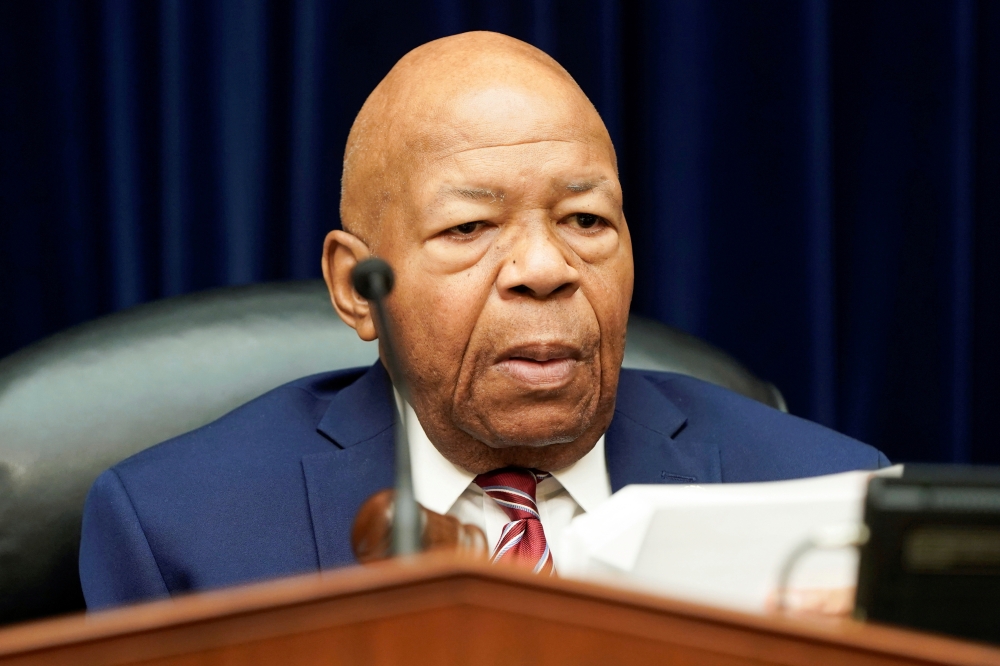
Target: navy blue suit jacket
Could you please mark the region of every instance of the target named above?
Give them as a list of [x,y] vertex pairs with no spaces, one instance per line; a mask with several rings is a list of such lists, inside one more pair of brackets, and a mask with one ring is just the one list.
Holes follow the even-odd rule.
[[[276,389],[206,426],[146,450],[114,466],[97,479],[85,503],[79,570],[88,608],[99,608],[138,600],[345,565],[354,562],[348,538],[355,513],[368,495],[393,484],[393,411],[387,374],[379,365],[306,377]],[[886,466],[889,462],[878,450],[816,424],[780,412],[711,384],[678,374],[622,370],[613,420],[606,435],[607,468],[614,492],[628,484],[767,481]]]

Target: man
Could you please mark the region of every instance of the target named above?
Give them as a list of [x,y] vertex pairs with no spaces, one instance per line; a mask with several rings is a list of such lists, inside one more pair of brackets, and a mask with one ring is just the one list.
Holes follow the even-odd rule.
[[[627,484],[774,480],[888,465],[879,451],[814,424],[789,416],[712,385],[680,375],[620,370],[633,282],[632,254],[612,144],[599,115],[571,77],[549,56],[517,40],[490,33],[468,33],[428,43],[405,56],[370,95],[351,130],[345,155],[341,215],[344,230],[328,234],[322,267],[336,312],[367,341],[378,337],[371,308],[351,287],[350,272],[359,261],[374,255],[386,259],[396,270],[396,287],[387,302],[413,404],[405,404],[418,500],[430,509],[483,527],[497,559],[526,558],[539,572],[559,568],[559,529]],[[79,567],[90,608],[352,563],[348,532],[364,499],[393,482],[391,379],[379,362],[374,367],[316,375],[279,388],[203,428],[138,454],[104,473],[93,486],[85,511]]]

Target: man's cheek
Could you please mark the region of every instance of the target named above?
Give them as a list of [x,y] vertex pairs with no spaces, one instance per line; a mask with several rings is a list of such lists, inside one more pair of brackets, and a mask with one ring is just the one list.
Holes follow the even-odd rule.
[[432,291],[425,291],[414,295],[411,301],[414,305],[404,317],[403,325],[408,329],[402,336],[410,348],[409,353],[417,360],[417,365],[439,377],[454,376],[461,362],[463,351],[466,347],[476,320],[474,305],[467,302],[459,290],[443,289]]

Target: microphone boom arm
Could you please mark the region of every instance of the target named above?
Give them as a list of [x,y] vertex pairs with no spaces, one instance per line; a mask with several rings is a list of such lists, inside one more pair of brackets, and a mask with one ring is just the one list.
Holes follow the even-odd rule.
[[[422,534],[420,513],[415,497],[407,433],[406,404],[397,413],[394,426],[395,477],[395,496],[392,527],[392,552],[394,556],[412,555],[422,551]],[[394,287],[394,274],[387,262],[377,258],[370,258],[359,263],[352,271],[352,281],[357,292],[372,304],[376,330],[379,335],[384,358],[394,385],[405,403],[409,402],[410,394],[396,354],[391,321],[387,313],[384,300]],[[390,395],[391,402],[395,404],[394,397]]]

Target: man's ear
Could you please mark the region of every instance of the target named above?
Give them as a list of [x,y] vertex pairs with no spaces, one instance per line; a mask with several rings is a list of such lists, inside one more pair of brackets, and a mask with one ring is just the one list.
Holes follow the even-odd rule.
[[329,233],[325,239],[322,262],[322,269],[334,309],[343,321],[356,330],[360,338],[366,341],[376,340],[377,335],[368,301],[361,297],[354,289],[351,277],[352,270],[358,263],[371,256],[368,246],[359,238],[345,231],[335,230]]

